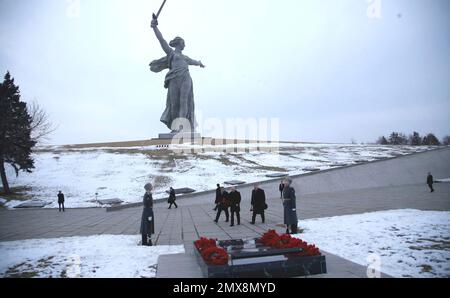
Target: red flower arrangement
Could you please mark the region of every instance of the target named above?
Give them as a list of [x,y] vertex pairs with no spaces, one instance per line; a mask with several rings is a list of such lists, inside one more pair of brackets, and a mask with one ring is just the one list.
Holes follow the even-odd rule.
[[196,247],[199,251],[206,263],[212,265],[224,265],[228,264],[229,257],[227,253],[223,248],[217,247],[216,240],[202,237],[194,243]]
[[216,240],[214,239],[210,239],[203,237],[201,237],[200,240],[198,240],[194,243],[197,249],[201,252],[206,249],[212,247],[216,247]]
[[227,265],[229,257],[227,253],[223,248],[215,247],[210,247],[201,252],[201,254],[206,263],[213,265]]
[[296,256],[300,257],[311,256],[320,256],[321,254],[318,248],[314,245],[310,245],[306,242],[300,239],[294,238],[290,235],[286,234],[281,235],[281,236],[277,234],[275,230],[270,230],[260,238],[260,242],[267,246],[278,249],[301,248],[304,250],[301,253],[289,254],[289,256]]

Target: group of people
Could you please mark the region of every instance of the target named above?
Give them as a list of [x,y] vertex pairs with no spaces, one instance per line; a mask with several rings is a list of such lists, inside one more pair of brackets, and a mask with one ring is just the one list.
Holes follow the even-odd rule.
[[[234,186],[228,192],[218,184],[216,191],[215,206],[214,211],[217,211],[215,221],[217,224],[223,212],[226,218],[226,222],[230,222],[230,212],[231,214],[231,227],[235,226],[235,221],[239,226],[241,223],[240,215],[242,198],[240,193]],[[280,188],[284,210],[284,223],[286,226],[286,233],[297,234],[297,225],[298,221],[296,209],[296,198],[294,188],[291,186],[292,180],[288,178],[281,183]],[[155,222],[153,208],[153,185],[149,183],[145,185],[145,193],[143,199],[143,210],[142,214],[140,232],[142,236],[142,245],[147,246],[152,246],[152,241],[151,237],[155,232]],[[266,201],[265,191],[255,184],[251,197],[251,211],[253,212],[251,224],[256,224],[256,219],[259,214],[263,223],[265,223],[265,212],[268,208]],[[168,202],[170,204],[169,209],[174,205],[177,209],[175,190],[171,187]]]
[[[228,193],[225,189],[218,184],[217,185],[215,203],[216,207],[212,210],[217,212],[215,222],[218,223],[220,217],[223,211],[225,214],[226,222],[230,222],[230,211],[231,213],[231,226],[233,227],[235,223],[235,217],[237,221],[237,225],[240,225],[241,221],[240,214],[241,209],[240,205],[242,200],[240,192],[233,186]],[[268,207],[266,203],[266,198],[265,193],[263,189],[259,188],[259,185],[255,185],[252,192],[251,205],[251,210],[253,211],[252,224],[255,224],[256,216],[260,214],[263,224],[265,221],[265,211]]]
[[[241,200],[242,200],[240,192],[233,186],[228,192],[218,184],[216,191],[215,208],[212,210],[217,211],[215,221],[217,224],[223,211],[224,214],[225,212],[226,222],[230,222],[230,212],[231,214],[231,227],[233,227],[235,223],[235,216],[237,220],[237,225],[240,225]],[[291,186],[292,180],[288,178],[282,181],[279,188],[284,209],[284,223],[286,226],[286,233],[291,234],[296,234],[298,231],[297,227],[298,219],[296,209],[296,197],[294,188]],[[255,225],[257,216],[260,215],[263,224],[265,221],[265,212],[268,208],[266,201],[265,191],[255,184],[251,196],[251,211],[253,212],[252,217],[251,224]]]

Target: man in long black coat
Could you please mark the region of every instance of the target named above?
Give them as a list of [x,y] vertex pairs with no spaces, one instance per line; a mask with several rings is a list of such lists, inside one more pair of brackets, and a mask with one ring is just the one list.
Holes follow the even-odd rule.
[[433,185],[434,183],[434,179],[431,173],[428,173],[427,182],[428,185],[430,189],[431,193],[435,192],[434,191]]
[[218,209],[218,205],[220,201],[221,193],[221,188],[220,184],[217,184],[216,192],[215,203],[215,209],[214,207],[213,211],[217,211]]
[[225,212],[226,220],[226,222],[229,222],[229,210],[228,210],[230,206],[228,194],[222,186],[218,202],[218,208],[216,217],[215,222],[218,223],[220,216],[222,212]]
[[234,220],[236,214],[237,221],[237,225],[240,225],[240,210],[241,196],[240,192],[237,191],[236,188],[232,188],[231,192],[229,194],[230,205],[231,215],[231,227],[235,226],[234,225]]
[[282,181],[279,186],[280,196],[281,199],[283,196],[284,185],[284,181]]
[[175,190],[171,187],[170,189],[169,200],[168,198],[169,208],[167,209],[171,209],[173,204],[176,207],[174,208],[178,208],[178,205],[176,203],[176,194]]
[[65,212],[65,208],[64,205],[65,201],[65,197],[63,193],[61,192],[63,191],[59,191],[57,198],[58,197],[59,212],[63,211],[64,212]]
[[252,193],[251,202],[253,213],[252,220],[251,224],[255,224],[256,217],[258,214],[261,215],[262,223],[265,223],[265,211],[267,208],[265,192],[257,185],[255,185],[253,190]]

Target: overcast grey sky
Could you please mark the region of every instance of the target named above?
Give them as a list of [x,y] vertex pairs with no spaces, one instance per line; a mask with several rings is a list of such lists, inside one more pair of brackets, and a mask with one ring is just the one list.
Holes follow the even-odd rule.
[[[409,133],[415,130],[423,133],[434,132],[440,137],[450,133],[450,0],[378,0],[382,10],[368,12],[369,6],[377,4],[364,0],[168,0],[159,20],[159,26],[165,38],[169,40],[178,35],[186,40],[185,54],[204,63],[208,68],[191,68],[197,110],[203,117],[280,118],[280,139],[299,141],[348,142],[352,139],[369,142],[394,130]],[[156,74],[149,71],[148,63],[164,55],[150,27],[151,13],[157,11],[162,1],[136,0],[0,0],[0,71],[3,75],[8,69],[21,87],[23,101],[37,99],[59,126],[51,142],[57,144],[148,139],[168,130],[158,121],[165,107],[166,91],[163,87],[164,73]]]

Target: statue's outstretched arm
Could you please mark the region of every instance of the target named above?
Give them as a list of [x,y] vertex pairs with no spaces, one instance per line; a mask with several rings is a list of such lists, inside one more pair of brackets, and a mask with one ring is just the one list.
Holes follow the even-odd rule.
[[190,58],[186,56],[185,56],[189,65],[198,66],[202,67],[200,68],[205,68],[205,64],[204,66],[203,64],[201,61],[197,61]]
[[159,30],[157,26],[157,21],[154,20],[153,19],[151,28],[152,27],[158,40],[160,43],[162,48],[167,55],[169,55],[172,51],[171,47],[169,45],[165,39],[163,38],[162,34]]

